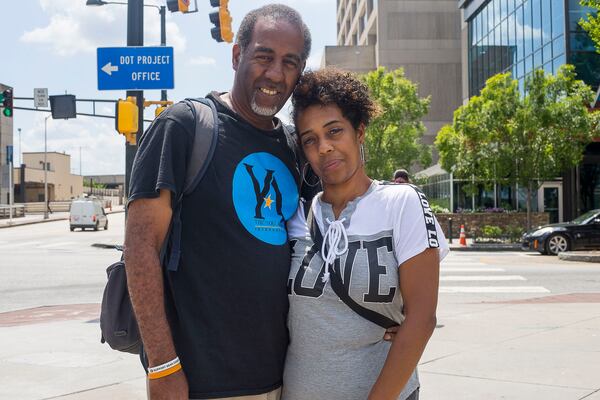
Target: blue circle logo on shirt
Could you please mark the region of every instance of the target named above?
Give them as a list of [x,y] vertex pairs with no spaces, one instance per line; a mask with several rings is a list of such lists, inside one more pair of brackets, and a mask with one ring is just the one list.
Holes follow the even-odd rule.
[[264,242],[274,245],[281,245],[287,242],[287,233],[285,223],[295,212],[298,204],[299,197],[296,183],[290,171],[282,161],[268,153],[261,152],[249,155],[240,162],[235,171],[233,181],[233,201],[238,218],[249,233]]

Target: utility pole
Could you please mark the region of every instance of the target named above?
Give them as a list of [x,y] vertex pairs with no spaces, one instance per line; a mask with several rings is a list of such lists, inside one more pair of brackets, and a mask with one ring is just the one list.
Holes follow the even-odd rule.
[[[144,0],[129,0],[127,4],[128,9],[127,14],[127,46],[144,46],[143,33],[143,14]],[[130,177],[137,148],[137,145],[130,145],[127,141],[125,145],[126,155],[125,188],[125,196],[128,197],[129,193]],[[136,102],[139,110],[138,131],[136,134],[136,140],[138,141],[143,131],[144,113],[144,104],[143,91],[140,90],[126,91],[126,97],[136,97]]]
[[21,138],[21,128],[18,128],[19,142],[19,167],[23,162],[22,155]]
[[[166,7],[164,6],[160,6],[159,11],[160,16],[161,20],[161,41],[160,45],[162,46],[166,46]],[[163,89],[162,91],[161,89],[161,100],[166,102],[167,98],[167,90]]]

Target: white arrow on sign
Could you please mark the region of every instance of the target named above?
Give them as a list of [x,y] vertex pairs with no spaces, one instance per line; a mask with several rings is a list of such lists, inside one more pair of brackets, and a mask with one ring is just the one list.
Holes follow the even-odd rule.
[[112,67],[111,62],[109,62],[101,68],[102,70],[110,76],[112,75],[112,72],[116,72],[120,69],[119,68],[118,66],[113,66]]

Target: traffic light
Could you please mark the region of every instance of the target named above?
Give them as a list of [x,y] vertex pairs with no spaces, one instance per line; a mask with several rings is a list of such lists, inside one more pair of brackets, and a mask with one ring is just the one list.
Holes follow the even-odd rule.
[[119,99],[116,104],[115,121],[115,129],[120,133],[125,135],[128,142],[134,146],[136,143],[136,134],[138,131],[138,126],[139,110],[136,101],[136,97],[127,97],[126,101]]
[[155,110],[155,118],[159,116],[165,109],[166,111],[167,106],[157,106]]
[[174,12],[180,12],[185,13],[189,12],[190,0],[167,0],[167,7],[169,11]]
[[2,106],[4,107],[3,111],[3,115],[7,117],[12,117],[13,115],[13,94],[11,89],[7,89],[2,92],[1,96]]
[[232,18],[228,9],[228,4],[229,0],[210,0],[211,6],[215,7],[219,7],[219,10],[209,14],[209,20],[216,26],[211,29],[211,36],[218,42],[222,42],[224,41],[230,43],[233,41],[233,34],[231,25],[232,21]]

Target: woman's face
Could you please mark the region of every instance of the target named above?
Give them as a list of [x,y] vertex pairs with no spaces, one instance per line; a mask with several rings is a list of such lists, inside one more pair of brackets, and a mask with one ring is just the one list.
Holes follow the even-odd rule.
[[341,184],[348,181],[362,166],[360,154],[360,146],[364,140],[364,128],[362,124],[358,129],[354,129],[350,122],[345,118],[337,105],[313,105],[301,112],[297,119],[297,129],[299,133],[301,146],[314,172],[320,177],[324,184],[333,185]]

